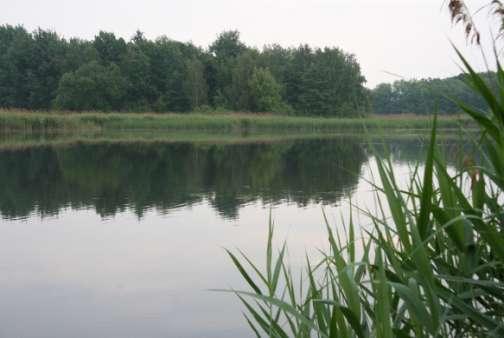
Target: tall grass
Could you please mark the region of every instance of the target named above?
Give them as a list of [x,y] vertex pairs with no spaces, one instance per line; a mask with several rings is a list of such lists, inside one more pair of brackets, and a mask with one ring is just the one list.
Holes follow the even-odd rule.
[[[275,132],[279,131],[296,132],[334,132],[350,130],[361,130],[365,127],[369,129],[429,129],[431,125],[431,118],[416,116],[402,116],[394,118],[377,116],[362,118],[338,118],[304,117],[229,113],[225,114],[207,114],[193,113],[189,114],[119,113],[101,113],[93,112],[75,113],[18,111],[0,110],[0,131],[19,131],[26,132],[49,131],[98,130],[160,130],[175,131],[180,130],[218,132]],[[461,123],[467,123],[467,119],[463,119],[458,116],[440,118],[440,127],[445,128],[456,128]]]
[[415,168],[406,189],[400,187],[389,160],[377,158],[380,185],[376,185],[379,209],[378,215],[353,206],[371,220],[372,227],[356,229],[352,221],[346,225],[347,233],[344,240],[326,220],[329,249],[320,261],[313,262],[307,259],[305,275],[297,282],[285,258],[285,244],[277,251],[272,246],[273,228],[271,224],[268,236],[266,269],[262,270],[244,254],[228,251],[229,256],[246,283],[250,286],[250,291],[233,291],[243,303],[246,321],[257,336],[280,337],[504,337],[504,70],[497,62],[499,93],[493,93],[483,80],[459,54],[465,69],[469,85],[484,98],[488,106],[488,112],[478,111],[458,101],[460,108],[468,114],[480,128],[479,147],[481,151],[477,166],[468,156],[463,167],[454,173],[449,170],[436,146],[437,128],[435,119],[426,161]]

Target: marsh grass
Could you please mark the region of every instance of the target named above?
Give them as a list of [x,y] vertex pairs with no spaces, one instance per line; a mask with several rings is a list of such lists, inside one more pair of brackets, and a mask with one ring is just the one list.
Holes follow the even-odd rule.
[[[174,131],[179,130],[217,132],[275,132],[279,131],[298,132],[331,132],[368,129],[377,130],[401,129],[418,130],[430,129],[432,123],[430,118],[408,115],[393,117],[370,116],[363,118],[332,118],[289,116],[265,114],[228,113],[224,114],[203,114],[199,113],[183,114],[129,113],[109,113],[87,112],[79,113],[22,111],[0,110],[0,131],[7,132],[13,131],[34,132],[45,131],[92,130],[167,130]],[[469,120],[460,116],[440,117],[439,127],[445,129],[456,129],[460,124],[467,125]]]
[[377,196],[378,212],[372,212],[353,205],[354,212],[360,212],[372,222],[369,228],[357,228],[352,221],[345,225],[345,237],[326,221],[329,250],[321,252],[323,258],[315,262],[307,259],[303,277],[295,278],[285,258],[286,244],[277,249],[272,246],[273,230],[271,221],[268,233],[265,268],[261,269],[243,253],[226,251],[251,291],[229,290],[243,302],[245,319],[257,336],[283,337],[504,337],[504,72],[498,62],[497,71],[500,91],[495,95],[463,57],[459,55],[466,70],[469,85],[484,98],[489,107],[488,112],[478,111],[458,101],[460,108],[468,114],[480,128],[478,146],[481,154],[478,165],[469,156],[463,161],[464,165],[454,173],[449,170],[436,145],[439,123],[434,120],[430,142],[425,161],[414,168],[406,188],[399,185],[390,160],[377,157],[379,182],[375,187]]
[[[428,130],[419,130],[415,132],[405,129],[391,133],[386,131],[374,130],[363,137],[362,133],[349,131],[328,133],[306,132],[300,132],[292,133],[287,131],[246,133],[217,133],[200,131],[182,130],[166,132],[159,130],[80,130],[74,131],[68,130],[49,132],[33,132],[29,133],[19,132],[0,134],[0,150],[9,150],[52,146],[50,147],[70,146],[77,144],[97,144],[112,143],[116,144],[159,143],[223,144],[240,144],[261,143],[268,144],[280,142],[314,140],[318,139],[329,140],[339,140],[343,142],[350,141],[360,143],[366,150],[370,144],[377,147],[399,141],[418,142],[423,146],[420,141],[428,134]],[[440,136],[444,149],[451,142],[458,141],[459,137],[457,133],[447,132]],[[415,156],[415,154],[401,153],[401,157]],[[457,149],[461,148],[457,143]]]

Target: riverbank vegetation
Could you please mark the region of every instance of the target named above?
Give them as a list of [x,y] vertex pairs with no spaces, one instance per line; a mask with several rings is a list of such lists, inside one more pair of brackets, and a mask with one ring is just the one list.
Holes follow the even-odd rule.
[[[399,129],[391,133],[389,129],[376,129],[364,136],[360,130],[353,131],[349,130],[325,133],[315,132],[294,132],[288,131],[260,132],[235,132],[223,133],[208,131],[192,130],[183,130],[166,132],[162,130],[74,130],[70,132],[58,131],[53,132],[7,133],[0,133],[0,150],[16,150],[41,147],[70,147],[77,144],[108,144],[112,143],[129,144],[158,144],[181,143],[204,144],[231,144],[268,143],[309,140],[324,140],[343,139],[349,142],[356,142],[365,146],[369,143],[375,145],[386,145],[395,149],[402,148],[399,144],[416,144],[416,148],[408,145],[407,150],[402,149],[400,153],[395,154],[394,159],[417,159],[417,151],[425,145],[424,141],[429,132],[429,129]],[[448,130],[437,138],[444,144],[458,143],[462,132],[458,130]],[[454,145],[450,151],[453,156],[461,151],[459,146]]]
[[[388,117],[371,115],[363,118],[331,118],[315,117],[281,116],[273,114],[248,114],[244,113],[212,114],[195,113],[191,114],[121,113],[106,113],[85,112],[77,114],[67,113],[59,113],[0,110],[0,132],[39,132],[62,131],[135,130],[175,130],[221,132],[269,132],[276,131],[303,132],[329,132],[354,131],[366,129],[375,130],[387,130],[394,129],[399,130],[430,129],[432,122],[430,118],[412,115],[407,115]],[[443,129],[457,129],[462,126],[472,127],[468,119],[460,116],[452,116],[439,119],[439,127]]]

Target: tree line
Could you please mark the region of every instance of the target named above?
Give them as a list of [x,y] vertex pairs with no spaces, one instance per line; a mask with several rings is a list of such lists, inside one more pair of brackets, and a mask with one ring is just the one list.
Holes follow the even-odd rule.
[[[372,91],[372,100],[373,112],[379,114],[388,114],[411,113],[423,115],[431,114],[434,112],[441,114],[457,114],[461,112],[456,102],[459,101],[484,111],[486,107],[484,100],[467,85],[464,79],[465,75],[461,74],[460,75],[443,79],[433,78],[417,80],[402,80],[396,81],[391,84],[387,83],[378,84]],[[492,88],[496,89],[496,77],[494,71],[480,74]]]
[[[205,49],[192,44],[175,41],[163,36],[151,41],[138,31],[128,42],[112,33],[100,31],[92,40],[66,39],[52,31],[39,29],[30,33],[22,26],[0,25],[0,107],[37,110],[102,111],[158,112],[221,111],[266,112],[322,116],[359,116],[372,112],[379,114],[413,113],[418,114],[454,114],[460,112],[453,100],[461,100],[478,108],[484,108],[484,103],[465,83],[463,75],[442,79],[404,80],[380,84],[371,91],[364,86],[365,80],[355,57],[337,48],[312,48],[306,44],[295,48],[285,48],[278,45],[266,46],[260,50],[246,46],[237,31],[224,31]],[[490,83],[495,82],[495,73],[482,74]]]
[[105,111],[133,111],[180,112],[214,110],[227,110],[251,112],[273,112],[325,116],[347,116],[363,114],[370,109],[368,91],[364,86],[365,80],[355,57],[337,48],[312,48],[306,44],[295,48],[284,48],[278,45],[267,46],[260,50],[246,46],[241,40],[238,31],[226,31],[220,34],[210,46],[204,49],[193,44],[175,41],[163,36],[151,41],[138,31],[128,42],[112,33],[100,31],[91,41],[76,38],[66,39],[52,31],[39,29],[31,33],[21,26],[1,25],[0,30],[0,107],[41,110],[56,109],[78,111],[90,110]]

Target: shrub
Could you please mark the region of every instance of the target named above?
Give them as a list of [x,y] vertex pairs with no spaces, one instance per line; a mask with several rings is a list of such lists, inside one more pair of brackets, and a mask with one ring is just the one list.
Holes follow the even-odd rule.
[[122,76],[119,68],[114,64],[107,66],[102,65],[96,61],[92,61],[80,67],[77,71],[73,72],[65,73],[60,80],[55,102],[55,106],[60,109],[77,110],[81,111],[86,110],[98,110],[102,111],[119,110],[121,107],[121,101],[125,94],[126,84]]
[[256,68],[253,72],[252,76],[249,82],[249,87],[253,110],[257,112],[275,112],[282,108],[281,89],[280,85],[276,81],[272,74],[267,69],[261,68]]

